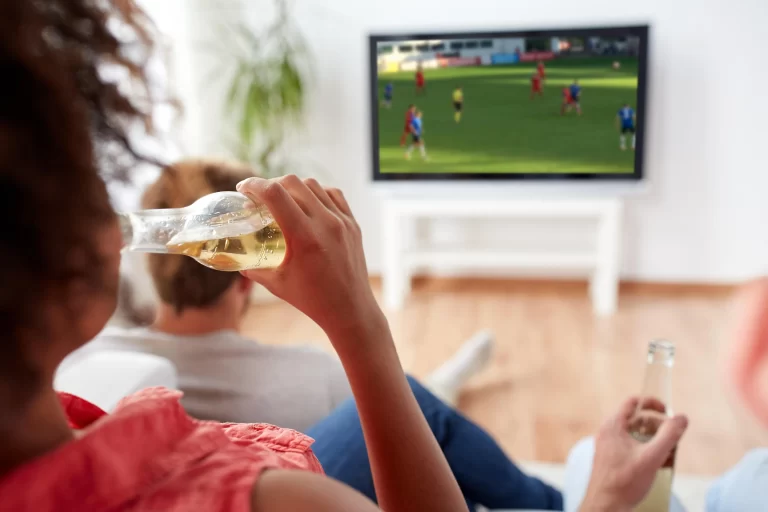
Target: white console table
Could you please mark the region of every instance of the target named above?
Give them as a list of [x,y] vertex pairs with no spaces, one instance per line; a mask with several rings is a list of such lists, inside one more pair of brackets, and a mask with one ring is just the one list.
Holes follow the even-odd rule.
[[[590,292],[595,314],[608,315],[616,311],[617,303],[620,259],[622,204],[621,198],[579,199],[575,200],[554,198],[541,200],[502,198],[470,198],[466,199],[386,196],[382,197],[383,246],[384,250],[383,279],[383,297],[385,306],[391,309],[400,309],[411,289],[411,279],[414,268],[432,265],[496,269],[502,268],[535,269],[555,268],[559,270],[567,268],[588,268],[590,272]],[[489,219],[584,219],[596,222],[597,235],[590,251],[569,252],[545,252],[486,251],[477,247],[469,247],[465,250],[444,250],[413,247],[412,238],[416,221],[423,218]]]

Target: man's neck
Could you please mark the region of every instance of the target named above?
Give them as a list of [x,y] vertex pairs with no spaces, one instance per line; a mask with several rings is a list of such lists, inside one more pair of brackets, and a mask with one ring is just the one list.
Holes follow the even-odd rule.
[[192,336],[203,335],[219,331],[227,330],[238,331],[240,326],[240,313],[228,307],[217,307],[205,309],[186,309],[178,315],[171,306],[161,304],[158,309],[155,321],[152,326],[153,329],[164,333],[180,336]]

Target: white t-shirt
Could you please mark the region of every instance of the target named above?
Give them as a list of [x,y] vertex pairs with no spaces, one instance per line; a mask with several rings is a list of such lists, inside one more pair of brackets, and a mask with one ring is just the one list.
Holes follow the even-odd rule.
[[351,390],[340,362],[337,358],[319,349],[306,346],[267,346],[246,338],[234,331],[220,331],[201,336],[175,336],[143,328],[127,329],[109,326],[95,339],[70,356],[69,363],[84,353],[101,350],[141,352],[164,357],[174,364],[178,373],[179,389],[184,392],[182,403],[189,414],[196,418],[239,423],[267,423],[300,431],[304,431],[326,416],[342,402],[351,396]]

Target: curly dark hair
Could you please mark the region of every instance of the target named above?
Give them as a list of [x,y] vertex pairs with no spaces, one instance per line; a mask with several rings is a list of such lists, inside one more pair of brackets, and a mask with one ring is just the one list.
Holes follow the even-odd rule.
[[0,385],[0,394],[9,395],[7,387],[27,388],[30,395],[35,392],[39,379],[30,353],[40,347],[30,347],[26,339],[46,337],[46,329],[40,313],[44,304],[62,299],[73,284],[103,289],[100,261],[93,234],[115,219],[100,171],[123,178],[140,158],[128,142],[128,129],[137,124],[151,127],[151,95],[144,69],[151,52],[154,27],[146,15],[129,0],[0,0],[0,284],[0,319],[5,339],[0,344]]

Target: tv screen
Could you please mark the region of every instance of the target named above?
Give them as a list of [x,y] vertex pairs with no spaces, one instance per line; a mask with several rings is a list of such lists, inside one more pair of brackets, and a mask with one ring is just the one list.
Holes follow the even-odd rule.
[[642,174],[648,34],[647,25],[583,29],[403,35],[370,35],[371,107],[373,144],[374,180],[547,179],[641,180]]

